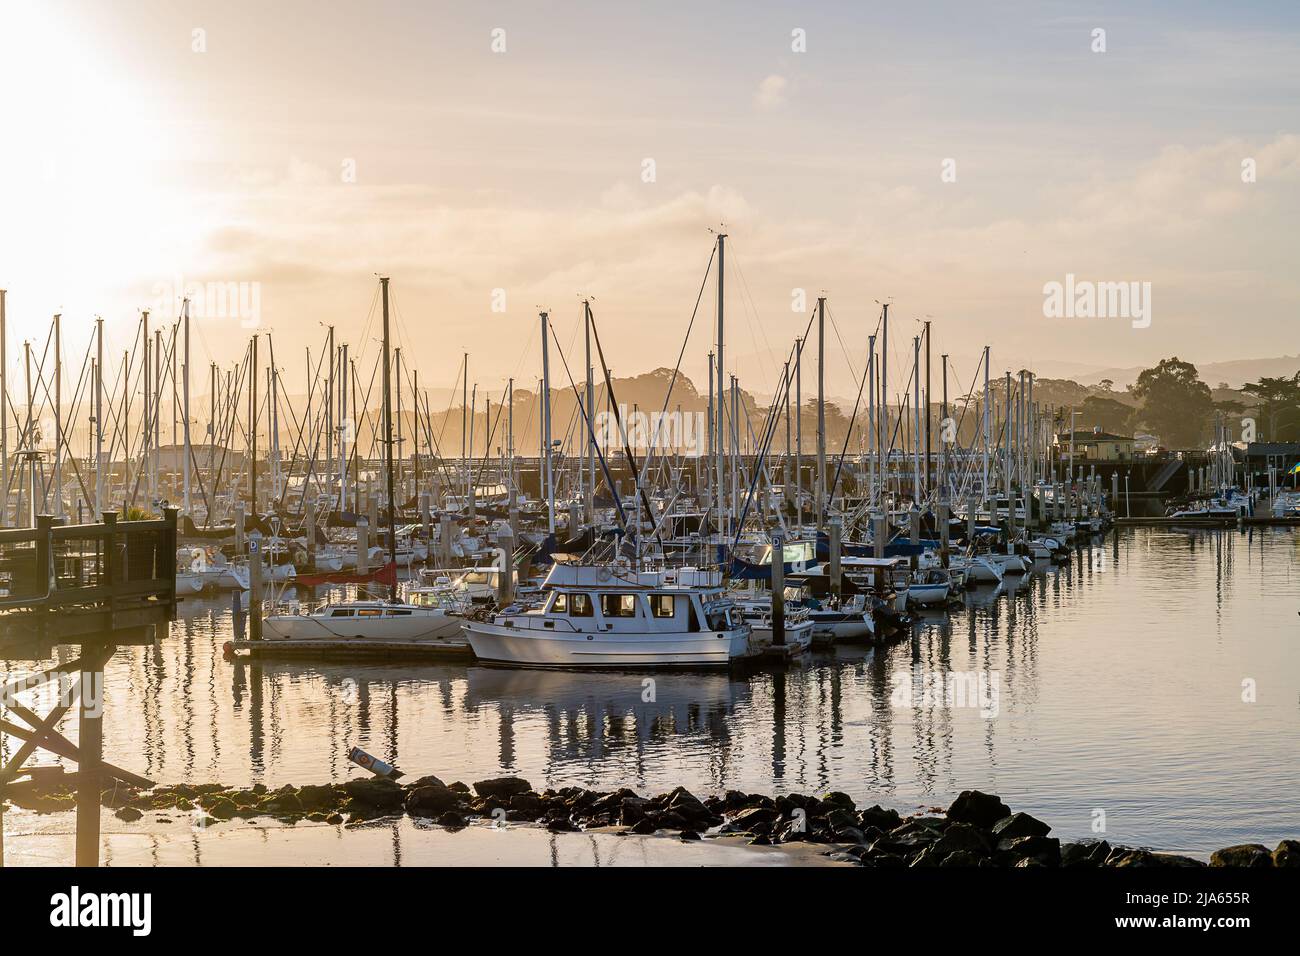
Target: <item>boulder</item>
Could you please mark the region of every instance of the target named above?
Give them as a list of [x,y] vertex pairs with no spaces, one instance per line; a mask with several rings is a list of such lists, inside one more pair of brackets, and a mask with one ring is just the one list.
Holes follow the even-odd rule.
[[1097,867],[1102,865],[1111,851],[1110,845],[1104,841],[1085,841],[1063,844],[1061,848],[1061,867]]
[[1277,867],[1300,867],[1300,841],[1289,839],[1280,841],[1272,856],[1273,864]]
[[762,823],[770,825],[778,818],[775,809],[761,806],[754,806],[740,811],[726,824],[726,829],[730,832],[752,831],[755,825]]
[[128,806],[118,809],[114,814],[117,818],[126,822],[133,822],[143,818],[143,813],[137,809]]
[[333,786],[315,785],[307,785],[300,788],[296,794],[302,808],[308,812],[329,810],[336,806],[338,801],[338,793]]
[[974,824],[963,822],[954,822],[949,825],[934,846],[935,852],[945,857],[950,854],[958,852],[966,852],[978,855],[987,855],[990,849],[989,838]]
[[342,787],[351,800],[365,808],[380,810],[399,810],[403,805],[406,793],[395,782],[383,778],[359,778],[345,782]]
[[1247,844],[1227,847],[1213,852],[1210,859],[1210,866],[1217,867],[1243,867],[1250,868],[1269,867],[1273,866],[1273,858],[1269,850],[1261,844]]
[[1060,840],[1039,835],[1021,837],[1005,838],[999,841],[996,848],[996,856],[1000,862],[1016,865],[1025,858],[1031,858],[1046,866],[1058,866],[1060,862]]
[[975,867],[980,865],[984,858],[978,854],[963,850],[958,850],[943,857],[939,865],[943,867]]
[[901,824],[901,817],[896,810],[885,809],[877,805],[859,812],[858,816],[860,825],[865,829],[869,827],[875,827],[885,832],[893,830]]
[[448,811],[437,818],[437,824],[445,828],[452,830],[459,830],[465,828],[466,822],[464,818],[459,813],[452,811]]
[[975,790],[968,790],[961,792],[948,809],[947,816],[949,820],[965,823],[987,829],[999,821],[1012,815],[1011,811],[998,796]]
[[474,790],[482,797],[489,797],[508,798],[518,794],[526,793],[533,790],[530,782],[518,777],[499,777],[473,783]]
[[1050,826],[1025,813],[1014,813],[996,822],[990,830],[997,840],[1036,836],[1045,837],[1051,830]]
[[436,817],[458,808],[461,796],[442,785],[426,785],[410,791],[406,797],[404,807],[407,813],[413,816]]

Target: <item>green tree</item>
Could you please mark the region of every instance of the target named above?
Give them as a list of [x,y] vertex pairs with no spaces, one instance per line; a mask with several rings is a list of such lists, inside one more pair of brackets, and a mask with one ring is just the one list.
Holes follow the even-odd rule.
[[1081,430],[1098,427],[1107,432],[1122,434],[1128,434],[1131,424],[1134,410],[1131,406],[1117,400],[1096,396],[1091,396],[1082,403],[1076,423]]
[[1154,367],[1141,372],[1131,392],[1141,403],[1137,416],[1138,420],[1159,437],[1161,444],[1171,448],[1193,448],[1203,443],[1206,424],[1213,410],[1210,388],[1201,381],[1195,365],[1179,360],[1176,356],[1161,361]]
[[1272,441],[1293,440],[1300,432],[1300,371],[1289,377],[1263,377],[1258,381],[1242,385],[1242,391],[1252,397],[1256,403],[1253,407],[1257,410],[1260,418],[1258,435],[1261,439]]

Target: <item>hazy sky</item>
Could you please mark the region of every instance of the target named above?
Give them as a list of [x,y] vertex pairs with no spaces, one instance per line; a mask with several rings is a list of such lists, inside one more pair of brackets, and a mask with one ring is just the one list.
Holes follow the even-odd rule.
[[[1300,7],[1293,3],[666,3],[215,2],[0,0],[0,286],[9,290],[11,364],[25,336],[43,344],[50,314],[63,311],[66,361],[79,367],[96,313],[119,351],[133,333],[138,314],[181,282],[257,283],[262,327],[271,330],[291,387],[302,386],[305,345],[319,349],[325,323],[373,352],[375,273],[391,275],[402,343],[429,386],[450,386],[468,349],[472,380],[495,390],[511,373],[528,383],[539,373],[536,309],[551,308],[564,348],[571,348],[583,294],[593,295],[610,365],[621,375],[675,363],[719,223],[728,230],[729,367],[755,392],[772,388],[779,359],[806,319],[791,310],[793,289],[828,295],[837,330],[858,369],[882,299],[891,300],[900,363],[916,318],[933,317],[936,355],[947,350],[966,379],[984,342],[993,345],[995,371],[1033,361],[1127,367],[1174,354],[1200,362],[1296,352],[1300,202]],[[1080,280],[1151,282],[1151,326],[1139,329],[1126,318],[1044,318],[1043,284],[1073,274]],[[196,321],[195,366],[237,359],[250,333],[234,315]],[[684,364],[701,383],[715,313],[709,288]],[[827,365],[832,393],[851,393],[849,364],[836,346]],[[1243,161],[1254,160],[1256,182],[1243,182]],[[505,312],[492,312],[496,289],[505,290]]]

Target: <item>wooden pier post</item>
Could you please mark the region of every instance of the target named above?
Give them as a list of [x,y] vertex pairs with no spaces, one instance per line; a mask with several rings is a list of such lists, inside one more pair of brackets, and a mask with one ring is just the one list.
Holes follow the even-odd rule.
[[257,641],[262,639],[262,607],[263,593],[262,560],[260,540],[254,539],[249,542],[248,564],[250,585],[249,606],[249,639]]
[[967,535],[968,541],[973,541],[975,534],[977,519],[977,498],[973,495],[968,495],[967,500]]
[[888,528],[888,521],[886,513],[880,513],[874,516],[873,541],[874,558],[884,559],[887,544]]
[[84,664],[81,675],[80,688],[75,853],[75,866],[80,867],[97,867],[99,863],[101,804],[102,721],[104,702],[104,664],[113,648],[82,646]]
[[356,523],[356,570],[358,574],[366,574],[369,570],[369,521],[365,518],[359,518]]
[[784,539],[781,534],[772,535],[771,588],[771,609],[773,640],[773,646],[784,646],[786,642],[784,592]]
[[305,533],[307,543],[306,547],[309,565],[314,569],[316,552],[316,501],[314,497],[310,497],[305,501],[304,510]]
[[940,548],[941,560],[944,567],[948,566],[950,535],[949,505],[945,499],[937,504],[937,519],[939,527],[941,550]]
[[837,603],[840,601],[842,589],[841,562],[842,538],[842,525],[841,520],[838,516],[830,518],[829,525],[829,558],[830,590]]
[[235,553],[238,555],[245,553],[245,509],[243,501],[236,501],[234,509],[235,541]]
[[498,544],[504,554],[503,568],[499,577],[499,605],[504,608],[513,602],[514,588],[513,576],[514,572],[514,539],[511,533],[500,533],[498,537]]

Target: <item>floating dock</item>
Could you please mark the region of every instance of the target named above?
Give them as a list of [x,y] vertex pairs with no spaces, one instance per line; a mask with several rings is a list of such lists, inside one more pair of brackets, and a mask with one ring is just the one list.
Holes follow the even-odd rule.
[[393,641],[362,639],[352,641],[334,640],[243,640],[230,641],[227,646],[236,655],[259,659],[300,659],[329,660],[362,658],[388,660],[400,659],[433,662],[465,662],[474,660],[474,653],[467,641]]

